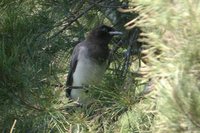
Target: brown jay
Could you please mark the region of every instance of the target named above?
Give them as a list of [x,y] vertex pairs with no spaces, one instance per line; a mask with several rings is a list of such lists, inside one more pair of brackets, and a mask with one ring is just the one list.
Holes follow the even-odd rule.
[[86,38],[85,40],[76,45],[74,49],[71,57],[70,68],[66,84],[68,88],[67,88],[66,92],[68,96],[74,100],[78,100],[78,103],[83,104],[87,102],[88,100],[86,92],[81,86],[94,84],[98,83],[101,79],[106,69],[108,57],[109,57],[109,49],[108,45],[110,41],[114,35],[122,34],[123,33],[114,30],[114,28],[104,25],[100,25],[92,30]]

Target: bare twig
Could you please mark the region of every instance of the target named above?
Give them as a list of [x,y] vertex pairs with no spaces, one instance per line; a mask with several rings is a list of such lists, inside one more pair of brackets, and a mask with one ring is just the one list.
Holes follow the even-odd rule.
[[[65,25],[64,26],[63,28],[50,37],[48,38],[51,39],[58,35],[68,28],[70,25],[76,21],[86,13],[93,8],[95,4],[92,4],[90,5],[81,13],[71,20]],[[97,3],[100,2],[99,0]]]
[[132,53],[132,51],[137,47],[133,47],[137,45],[137,41],[139,34],[139,30],[136,28],[133,34],[130,39],[127,51],[126,52],[125,59],[122,69],[123,71],[122,76],[125,77],[128,71],[128,69],[130,65],[130,61]]
[[12,126],[10,130],[10,133],[13,133],[14,128],[16,124],[17,120],[15,119]]
[[97,6],[108,8],[123,8],[122,5],[104,5],[106,4],[103,5],[99,3],[92,1],[90,1],[88,2]]
[[83,86],[70,86],[66,89],[85,89],[85,87]]
[[107,68],[108,68],[113,59],[114,52],[115,54],[116,52],[119,48],[120,48],[122,44],[122,40],[120,40],[116,43],[118,44],[115,44],[115,47],[110,51],[108,59],[108,64]]

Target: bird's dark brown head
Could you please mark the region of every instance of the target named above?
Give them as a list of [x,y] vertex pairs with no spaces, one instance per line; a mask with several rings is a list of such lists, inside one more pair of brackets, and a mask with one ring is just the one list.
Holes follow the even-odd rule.
[[121,34],[123,33],[115,31],[115,29],[111,27],[105,25],[101,25],[97,27],[92,30],[89,34],[87,38],[90,40],[92,40],[99,41],[99,42],[107,45],[110,41],[112,39],[113,35]]

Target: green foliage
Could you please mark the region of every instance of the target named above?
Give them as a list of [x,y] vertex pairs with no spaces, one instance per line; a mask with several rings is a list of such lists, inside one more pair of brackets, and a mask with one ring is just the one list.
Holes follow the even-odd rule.
[[[128,1],[83,1],[77,0],[69,1],[53,0],[55,1],[33,0],[11,0],[4,0],[0,2],[0,115],[0,131],[5,132],[96,132],[112,133],[147,132],[198,132],[200,123],[200,100],[199,96],[200,80],[200,64],[199,35],[200,31],[199,20],[199,2],[194,0],[193,1],[183,0],[182,2],[172,1],[130,0],[127,4],[130,9],[116,9]],[[65,84],[70,57],[73,47],[84,38],[89,30],[101,23],[112,25],[116,28],[124,31],[122,42],[122,47],[118,49],[116,45],[111,45],[112,49],[117,49],[112,57],[113,61],[108,69],[102,82],[97,86],[90,86],[89,94],[91,98],[92,103],[85,107],[77,107],[73,102],[69,102],[65,95]],[[129,49],[130,44],[135,44],[134,33],[136,26],[141,28],[142,32],[139,40],[143,43],[141,55],[138,50],[138,46],[134,52],[140,56],[130,56],[130,62],[126,62],[125,55]],[[110,44],[115,44],[120,42],[121,38],[114,38]],[[131,64],[130,70],[125,64]],[[125,31],[124,24],[127,29]]]
[[[78,108],[72,103],[68,103],[68,100],[65,96],[65,83],[70,53],[75,44],[84,39],[84,34],[96,25],[101,23],[112,24],[112,18],[108,19],[104,13],[107,8],[100,10],[98,6],[93,3],[85,1],[51,1],[35,0],[19,1],[1,1],[0,30],[0,109],[0,130],[4,132],[66,132],[75,131],[94,132],[98,131],[103,132],[111,131],[116,127],[108,126],[117,120],[118,116],[127,110],[131,104],[132,96],[128,97],[129,102],[125,102],[117,95],[127,95],[125,93],[121,94],[120,88],[122,87],[122,82],[115,86],[116,90],[112,87],[108,81],[112,79],[118,80],[113,69],[108,72],[106,78],[103,82],[102,86],[95,87],[94,96],[100,96],[95,103],[86,108]],[[106,5],[106,1],[100,4]],[[117,0],[114,4],[120,4]],[[112,84],[118,83],[113,80]],[[112,9],[116,12],[116,7]],[[115,43],[117,39],[112,42]],[[100,91],[102,95],[98,94]],[[110,114],[114,114],[112,117]]]
[[134,20],[127,25],[127,29],[135,25],[142,27],[144,34],[143,34],[146,38],[140,40],[146,42],[150,45],[143,46],[145,50],[143,52],[146,56],[147,65],[140,71],[144,71],[146,75],[143,80],[148,79],[152,80],[159,96],[157,100],[158,115],[156,117],[155,123],[153,127],[153,132],[197,132],[200,130],[199,111],[200,92],[199,75],[200,66],[199,68],[199,53],[200,55],[199,43],[200,27],[198,23],[200,18],[199,13],[199,1],[191,0],[193,1],[184,0],[180,2],[178,1],[157,1],[139,0],[134,2],[139,6],[133,10],[139,12],[140,16],[139,15],[140,20]]

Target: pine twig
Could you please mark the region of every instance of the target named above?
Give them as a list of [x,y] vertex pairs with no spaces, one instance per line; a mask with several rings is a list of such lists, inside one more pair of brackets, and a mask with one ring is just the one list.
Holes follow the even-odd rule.
[[[92,4],[90,5],[81,13],[71,20],[65,25],[64,26],[63,28],[50,37],[49,36],[49,40],[55,37],[61,33],[65,30],[72,24],[80,18],[86,13],[93,8],[95,4]],[[96,2],[98,3],[101,1]]]
[[139,30],[136,28],[134,32],[129,41],[129,43],[128,48],[126,52],[125,59],[122,69],[123,71],[122,76],[125,77],[128,71],[128,69],[130,65],[131,56],[134,49],[135,48],[137,47],[133,47],[137,45],[137,41],[139,34]]

